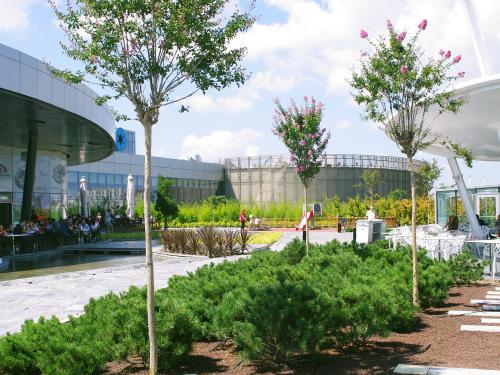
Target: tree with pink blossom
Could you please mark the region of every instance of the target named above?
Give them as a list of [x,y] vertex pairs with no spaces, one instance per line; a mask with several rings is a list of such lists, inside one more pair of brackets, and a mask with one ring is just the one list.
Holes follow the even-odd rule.
[[438,115],[447,112],[457,113],[467,98],[458,96],[450,86],[455,80],[464,76],[464,72],[453,73],[455,65],[459,63],[462,57],[458,55],[451,59],[452,54],[450,50],[440,50],[434,58],[424,59],[423,52],[417,43],[420,35],[427,27],[427,20],[420,21],[413,35],[408,35],[406,30],[398,32],[392,22],[387,20],[387,33],[374,41],[369,38],[367,31],[362,30],[360,37],[368,42],[372,49],[371,53],[362,53],[359,68],[353,71],[350,83],[355,101],[364,107],[364,119],[378,123],[390,139],[395,142],[403,154],[407,157],[411,183],[412,199],[412,243],[413,265],[413,304],[419,305],[416,236],[416,189],[414,156],[417,152],[426,150],[433,143],[439,142],[463,158],[469,166],[472,161],[472,156],[469,151],[457,144],[445,140],[433,131],[429,123],[424,121],[431,107],[439,107]]
[[[310,99],[305,95],[303,105],[298,107],[295,102],[291,100],[289,107],[285,109],[278,99],[274,100],[276,107],[274,117],[274,125],[272,132],[279,137],[287,148],[290,154],[290,160],[295,166],[296,172],[301,181],[304,188],[304,201],[306,209],[305,213],[307,216],[307,189],[318,172],[322,163],[322,155],[327,146],[330,136],[330,132],[320,126],[322,118],[324,105],[313,98]],[[306,254],[308,251],[309,243],[308,224],[306,219]]]

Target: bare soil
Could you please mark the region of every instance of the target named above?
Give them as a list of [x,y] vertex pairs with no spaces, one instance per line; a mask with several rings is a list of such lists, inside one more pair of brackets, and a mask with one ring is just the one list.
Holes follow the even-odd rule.
[[[414,332],[402,334],[395,333],[386,338],[374,337],[364,349],[340,351],[329,349],[318,354],[306,356],[297,361],[296,365],[280,369],[263,369],[241,362],[232,346],[218,343],[196,343],[190,356],[185,365],[170,372],[170,374],[323,374],[372,375],[392,374],[395,366],[400,363],[405,363],[438,366],[489,369],[500,369],[500,333],[460,332],[461,324],[480,324],[480,318],[467,316],[451,316],[447,314],[448,310],[481,310],[477,306],[469,304],[471,299],[483,299],[488,290],[494,290],[494,286],[500,286],[500,282],[483,282],[477,285],[453,288],[444,306],[427,310],[419,314],[420,324]],[[110,363],[105,374],[131,374],[144,375],[148,374],[147,369],[140,364],[137,359],[131,358],[129,363]]]

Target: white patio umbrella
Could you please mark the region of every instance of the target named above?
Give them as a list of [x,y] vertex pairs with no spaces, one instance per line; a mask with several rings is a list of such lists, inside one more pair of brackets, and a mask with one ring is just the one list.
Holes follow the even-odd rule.
[[127,208],[126,213],[129,219],[132,219],[134,215],[135,201],[135,187],[132,174],[128,176],[127,189],[126,198]]
[[84,217],[88,217],[88,202],[87,191],[86,180],[84,176],[80,179],[80,214]]

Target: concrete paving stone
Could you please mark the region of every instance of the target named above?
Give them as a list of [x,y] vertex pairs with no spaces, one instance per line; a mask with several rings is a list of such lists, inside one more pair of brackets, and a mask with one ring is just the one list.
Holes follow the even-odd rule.
[[471,302],[473,304],[481,304],[496,305],[500,305],[500,300],[481,299],[472,299]]
[[461,368],[455,368],[435,367],[416,365],[402,364],[398,364],[394,371],[395,374],[420,375],[500,375],[500,371],[494,370],[473,369]]
[[474,332],[481,332],[496,333],[500,333],[500,326],[482,325],[461,325],[461,331]]

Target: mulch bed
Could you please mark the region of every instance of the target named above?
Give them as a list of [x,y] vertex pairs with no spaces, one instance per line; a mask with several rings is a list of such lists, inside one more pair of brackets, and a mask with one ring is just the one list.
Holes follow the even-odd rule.
[[[385,338],[372,338],[366,348],[359,350],[351,350],[343,351],[329,350],[302,358],[296,365],[283,369],[261,369],[242,363],[231,346],[214,343],[196,343],[186,365],[168,373],[175,374],[324,374],[368,375],[392,374],[395,366],[400,363],[406,363],[438,366],[489,369],[500,369],[500,333],[460,332],[460,324],[480,324],[480,317],[460,316],[451,316],[447,314],[448,310],[479,310],[478,306],[470,305],[470,299],[483,299],[488,290],[494,290],[494,286],[500,286],[500,282],[483,282],[473,286],[452,288],[449,299],[443,307],[431,309],[419,314],[420,322],[419,326],[414,332],[402,334],[395,333]],[[130,363],[111,363],[108,367],[106,374],[148,374],[147,370],[132,358]]]

